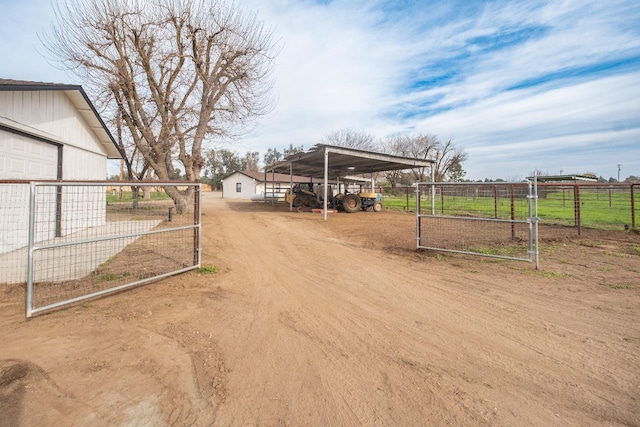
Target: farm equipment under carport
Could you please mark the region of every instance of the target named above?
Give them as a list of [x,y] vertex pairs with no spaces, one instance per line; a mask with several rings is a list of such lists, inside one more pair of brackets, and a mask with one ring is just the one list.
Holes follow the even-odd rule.
[[380,193],[367,192],[353,193],[344,192],[339,194],[335,197],[337,209],[348,213],[353,213],[362,210],[372,210],[375,212],[380,212],[383,208]]
[[[345,191],[345,193],[341,193],[333,197],[329,192],[327,203],[328,207],[349,213],[353,213],[362,210],[364,211],[371,210],[375,212],[380,212],[383,208],[380,193],[368,192],[352,193]],[[313,184],[294,185],[293,191],[287,190],[285,197],[285,201],[299,210],[303,210],[306,208],[314,209],[322,206],[322,199],[317,193],[313,191]],[[290,200],[293,193],[293,201]]]
[[[321,200],[315,192],[313,192],[313,183],[308,184],[294,185],[293,188],[293,192],[287,190],[285,194],[285,201],[288,203],[292,203],[293,207],[301,209],[308,208],[314,209],[320,207],[320,200]],[[293,202],[291,202],[292,192],[293,194]],[[307,189],[303,188],[303,186],[309,188]]]

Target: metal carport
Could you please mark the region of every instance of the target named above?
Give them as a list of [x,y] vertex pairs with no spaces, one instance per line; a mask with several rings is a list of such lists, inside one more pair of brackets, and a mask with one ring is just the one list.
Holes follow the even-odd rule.
[[350,175],[356,175],[393,170],[401,170],[415,168],[430,167],[432,172],[434,161],[399,156],[322,144],[317,144],[307,151],[294,154],[265,168],[265,182],[269,172],[303,176],[324,180],[323,209],[323,219],[327,221],[327,196],[328,180],[337,179]]

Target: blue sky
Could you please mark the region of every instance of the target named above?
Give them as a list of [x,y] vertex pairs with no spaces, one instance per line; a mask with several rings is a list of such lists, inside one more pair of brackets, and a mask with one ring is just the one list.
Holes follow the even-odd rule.
[[[451,139],[469,154],[463,167],[470,179],[523,177],[536,169],[553,174],[593,172],[606,178],[617,175],[617,164],[621,164],[621,178],[640,174],[640,1],[579,1],[375,1],[247,0],[237,2],[243,7],[254,9],[283,45],[275,66],[275,110],[257,122],[251,134],[229,146],[239,152],[304,145],[308,149],[332,131],[347,128],[368,132],[381,139],[394,134],[434,133],[442,139]],[[0,0],[0,55],[5,59],[0,69],[2,78],[81,83],[55,69],[44,60],[37,36],[48,26],[53,14],[48,0]]]

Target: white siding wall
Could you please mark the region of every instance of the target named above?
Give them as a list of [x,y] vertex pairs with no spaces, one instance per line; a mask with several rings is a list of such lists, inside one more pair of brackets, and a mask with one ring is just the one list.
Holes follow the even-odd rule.
[[[61,234],[65,236],[82,228],[100,226],[106,224],[106,187],[86,187],[82,188],[63,188]],[[63,156],[63,179],[68,180],[88,180],[87,176],[97,176],[93,180],[106,180],[106,159],[92,153],[69,146],[65,146]],[[69,210],[73,210],[73,216],[68,215]]]
[[[102,152],[102,147],[91,130],[64,91],[1,91],[0,96],[0,116],[6,117],[14,121],[52,135],[58,139],[64,141],[65,147],[72,146],[87,151],[103,158],[106,165],[106,153]],[[105,179],[105,175],[98,171],[87,170],[83,171],[90,174],[82,179]]]
[[[249,199],[252,195],[256,194],[256,181],[252,178],[240,173],[235,173],[224,179],[223,184],[223,198],[232,199]],[[237,191],[237,184],[240,183],[240,192]]]
[[[63,143],[63,153],[62,178],[69,180],[106,180],[106,155],[96,137],[64,91],[0,91],[0,116],[18,123],[24,132],[34,128],[39,134],[46,133],[54,141]],[[0,131],[0,179],[40,180],[57,178],[58,147],[6,131]],[[28,186],[1,186],[0,193],[3,202],[0,206],[0,253],[6,252],[26,245],[28,229]],[[65,187],[62,198],[62,234],[105,223],[106,192],[88,191],[71,195]],[[48,205],[38,207],[40,218],[50,218],[51,226],[44,226],[36,237],[36,241],[50,239],[55,230],[55,211]],[[74,205],[75,214],[71,216],[64,210],[70,203]],[[44,192],[55,191],[55,187],[45,187]]]
[[82,150],[70,145],[65,145],[63,149],[63,166],[62,175],[64,180],[106,180],[107,166],[106,157],[100,156],[88,151]]

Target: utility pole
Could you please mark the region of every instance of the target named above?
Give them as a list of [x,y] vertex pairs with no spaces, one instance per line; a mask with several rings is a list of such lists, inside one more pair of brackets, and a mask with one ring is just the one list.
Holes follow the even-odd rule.
[[621,164],[617,164],[617,181],[620,182],[620,174],[621,166],[622,166]]

